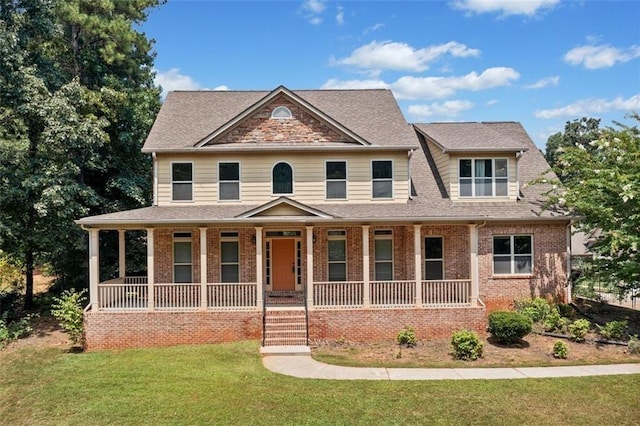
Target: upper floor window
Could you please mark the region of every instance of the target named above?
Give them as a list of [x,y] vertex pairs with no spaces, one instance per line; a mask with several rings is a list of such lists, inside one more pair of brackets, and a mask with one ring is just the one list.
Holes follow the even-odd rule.
[[425,237],[425,280],[442,280],[444,273],[443,237]]
[[192,241],[190,232],[175,232],[173,236],[173,279],[175,283],[192,283]]
[[222,162],[218,164],[219,188],[219,200],[240,200],[240,164],[236,162]]
[[372,198],[393,198],[393,166],[391,160],[374,160],[372,163]]
[[171,164],[172,188],[172,201],[193,201],[193,163],[189,162],[175,162]]
[[272,194],[293,194],[293,170],[291,166],[287,163],[282,162],[277,164],[273,167],[272,174]]
[[459,185],[461,197],[477,197],[508,196],[508,161],[505,157],[500,159],[459,159]]
[[531,274],[533,257],[532,235],[508,235],[506,236],[493,236],[493,266],[494,274]]
[[391,230],[376,230],[374,233],[374,272],[375,280],[382,281],[386,281],[393,280],[393,234]]
[[346,161],[326,161],[326,199],[347,199],[347,189],[346,185],[347,181],[347,165]]
[[290,110],[287,107],[283,106],[278,106],[272,111],[271,118],[274,119],[290,119],[292,118],[292,114]]
[[221,283],[235,283],[239,282],[239,245],[238,232],[221,232],[220,236],[221,238],[220,244],[221,272]]

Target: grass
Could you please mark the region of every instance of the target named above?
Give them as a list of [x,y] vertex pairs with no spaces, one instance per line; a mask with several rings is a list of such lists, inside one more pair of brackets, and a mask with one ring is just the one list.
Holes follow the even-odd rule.
[[273,374],[262,367],[256,341],[231,344],[97,352],[85,354],[65,353],[55,348],[29,349],[0,353],[0,423],[13,425],[188,424],[278,424],[537,424],[636,424],[640,416],[636,393],[640,386],[640,375],[591,377],[583,378],[414,382],[304,380]]

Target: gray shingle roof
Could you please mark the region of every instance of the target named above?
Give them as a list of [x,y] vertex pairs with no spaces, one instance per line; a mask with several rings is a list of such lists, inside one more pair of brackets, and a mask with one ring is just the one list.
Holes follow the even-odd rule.
[[418,130],[427,135],[446,152],[468,152],[507,151],[514,152],[529,149],[528,144],[520,137],[501,130],[511,128],[514,122],[452,122],[450,123],[419,123],[414,125]]

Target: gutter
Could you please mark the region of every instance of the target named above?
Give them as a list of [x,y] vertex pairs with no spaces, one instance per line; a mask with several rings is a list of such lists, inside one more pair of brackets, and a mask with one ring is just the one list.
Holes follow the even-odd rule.
[[243,144],[246,146],[210,146],[194,147],[172,148],[142,148],[142,153],[158,153],[163,154],[168,153],[183,154],[187,153],[189,154],[206,152],[211,153],[225,153],[248,152],[262,153],[277,150],[287,149],[287,151],[300,152],[318,151],[323,152],[333,152],[354,151],[361,152],[365,150],[376,151],[399,151],[416,150],[419,146],[409,145],[402,146],[396,145],[384,145],[366,146],[362,145],[344,146],[333,146],[324,143],[316,145],[300,144],[304,146],[286,146],[278,145],[270,146],[267,144],[256,146],[259,144]]

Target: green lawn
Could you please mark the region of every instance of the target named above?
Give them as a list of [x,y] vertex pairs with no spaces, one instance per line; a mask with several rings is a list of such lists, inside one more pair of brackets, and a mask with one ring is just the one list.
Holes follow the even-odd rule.
[[99,352],[84,354],[69,354],[53,348],[17,352],[0,350],[0,423],[10,425],[180,424],[537,424],[637,424],[640,420],[640,407],[637,400],[640,387],[640,375],[581,378],[478,381],[413,382],[329,381],[296,379],[271,373],[262,367],[256,341],[231,344]]

